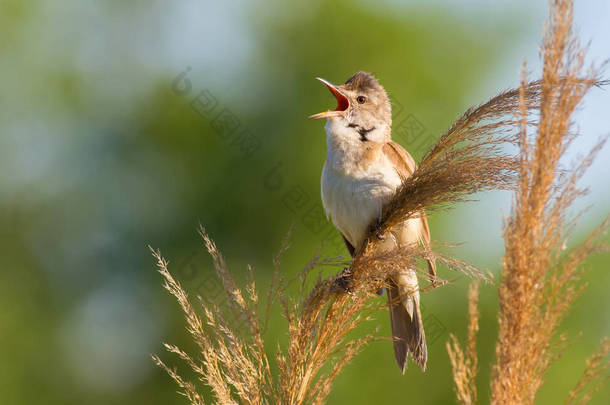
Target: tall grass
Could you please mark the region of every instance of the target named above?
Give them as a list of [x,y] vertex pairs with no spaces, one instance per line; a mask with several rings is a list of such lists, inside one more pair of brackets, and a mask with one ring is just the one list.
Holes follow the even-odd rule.
[[[558,171],[559,158],[573,137],[570,132],[569,117],[590,86],[601,84],[595,74],[582,74],[583,54],[570,34],[571,1],[558,1],[551,4],[551,17],[544,43],[545,64],[542,80],[523,82],[519,88],[503,92],[482,105],[467,110],[424,157],[412,177],[406,180],[376,223],[371,224],[369,236],[341,275],[316,279],[312,288],[294,296],[287,292],[291,281],[283,278],[277,268],[283,247],[274,262],[274,277],[262,308],[252,272],[247,286],[239,289],[219,250],[202,227],[200,232],[229,300],[233,314],[230,318],[212,303],[201,301],[194,305],[178,281],[173,278],[160,252],[153,250],[165,287],[178,301],[184,313],[188,331],[198,348],[196,355],[189,354],[175,346],[165,344],[167,350],[185,361],[198,378],[198,382],[187,381],[157,356],[152,357],[175,380],[190,403],[249,404],[323,404],[332,388],[334,380],[355,355],[377,336],[374,331],[359,337],[352,332],[375,312],[384,308],[374,294],[397,269],[415,268],[419,259],[433,257],[450,269],[488,281],[488,276],[460,260],[418,247],[403,248],[380,254],[376,252],[377,235],[423,210],[446,208],[476,192],[495,189],[515,189],[515,209],[505,228],[506,256],[499,291],[501,309],[499,314],[500,334],[496,348],[497,360],[491,384],[494,403],[523,403],[532,401],[553,356],[550,340],[560,320],[581,290],[573,281],[580,276],[580,264],[591,253],[602,248],[595,241],[596,234],[566,256],[559,248],[565,236],[564,211],[580,193],[575,184],[594,156],[588,156],[571,174]],[[467,404],[476,404],[476,333],[478,326],[477,287],[470,290],[469,346],[464,353],[454,336],[449,346],[458,401]],[[269,353],[265,347],[265,331],[270,305],[281,304],[287,325],[288,344]],[[601,351],[590,360],[592,375],[585,375],[570,398],[581,399],[590,382],[602,374],[609,346],[606,341]],[[325,261],[315,256],[299,274],[303,286],[310,277],[311,270]],[[205,399],[198,388],[202,383],[211,389],[213,398]],[[504,144],[518,145],[519,155],[507,155]],[[247,326],[247,333],[239,333],[235,320],[242,320]],[[443,285],[446,281],[438,279],[433,285]]]
[[[585,191],[578,188],[577,183],[605,142],[599,143],[573,167],[566,170],[560,167],[560,159],[576,137],[570,117],[589,89],[599,83],[597,70],[591,68],[584,70],[585,54],[572,30],[573,6],[570,0],[557,0],[550,3],[550,16],[545,31],[543,49],[543,67],[538,121],[533,126],[529,114],[528,85],[523,74],[518,115],[520,121],[518,143],[519,150],[518,181],[511,216],[506,220],[504,229],[505,251],[501,279],[498,289],[500,308],[498,316],[499,332],[495,350],[496,358],[490,383],[492,404],[533,404],[550,366],[564,348],[565,336],[558,334],[558,327],[586,285],[581,281],[584,271],[583,263],[591,254],[608,249],[597,237],[608,229],[608,220],[604,221],[583,243],[565,252],[566,241],[575,224],[575,219],[566,217],[566,209]],[[464,355],[454,336],[448,348],[452,361],[457,397],[462,404],[476,404],[476,357],[473,334],[469,333],[468,357]],[[604,359],[610,349],[605,339],[599,352],[588,361],[587,370],[565,403],[586,402],[601,380],[608,365]],[[477,319],[476,310],[470,310],[470,331],[476,330]],[[470,307],[476,307],[476,293],[469,295]]]

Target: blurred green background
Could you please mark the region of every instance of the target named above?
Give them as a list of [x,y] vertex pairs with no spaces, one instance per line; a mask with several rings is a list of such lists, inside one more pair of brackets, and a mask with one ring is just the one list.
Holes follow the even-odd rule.
[[[200,221],[216,241],[238,279],[243,280],[248,262],[253,266],[260,288],[269,284],[273,258],[289,228],[294,229],[289,249],[282,259],[281,272],[289,279],[320,249],[329,256],[346,254],[321,212],[319,180],[325,153],[323,123],[305,118],[334,104],[331,96],[313,77],[342,82],[358,69],[374,72],[394,100],[394,137],[418,159],[464,109],[518,83],[522,61],[527,58],[532,77],[539,73],[538,48],[546,12],[546,1],[313,1],[290,2],[270,1],[157,1],[105,2],[0,0],[0,239],[2,266],[0,274],[0,402],[4,404],[154,404],[185,403],[173,382],[150,361],[150,353],[160,353],[171,364],[185,365],[161,351],[163,340],[191,348],[177,304],[163,290],[147,245],[160,248],[177,276],[193,296],[198,293],[221,303],[219,286],[195,229]],[[441,275],[456,282],[422,296],[429,338],[429,362],[426,374],[411,366],[404,377],[397,371],[389,341],[370,345],[338,379],[329,404],[402,403],[437,404],[454,403],[449,362],[444,345],[450,331],[464,338],[467,317],[466,280],[441,268]],[[609,330],[607,254],[590,260],[589,288],[562,327],[573,343],[551,370],[537,401],[542,404],[560,403],[583,371],[585,358]],[[501,219],[510,213],[510,193],[477,195],[477,201],[431,216],[432,239],[443,242],[465,242],[453,254],[498,274],[502,254]],[[573,211],[592,205],[579,222],[570,244],[582,239],[607,214],[610,199],[606,174],[610,155],[607,147],[583,182],[592,190]],[[599,62],[610,56],[609,3],[601,0],[577,3],[576,22],[584,40],[592,39],[590,56]],[[608,93],[595,89],[575,119],[584,136],[577,141],[566,162],[572,161],[610,129]],[[486,403],[496,329],[497,300],[492,286],[481,288],[480,403]],[[272,345],[286,337],[283,319],[274,313],[267,338]],[[389,335],[387,313],[378,313],[382,334]],[[610,391],[606,385],[592,403],[607,403]],[[325,275],[341,270],[331,267],[322,269]]]

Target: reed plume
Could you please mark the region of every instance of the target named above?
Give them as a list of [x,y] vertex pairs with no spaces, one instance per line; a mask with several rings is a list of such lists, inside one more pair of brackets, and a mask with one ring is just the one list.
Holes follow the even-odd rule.
[[[447,208],[477,192],[498,189],[516,190],[516,207],[505,228],[506,254],[500,294],[502,306],[500,315],[501,341],[518,338],[522,352],[497,344],[498,363],[494,371],[493,398],[496,404],[508,399],[531,397],[531,388],[521,387],[516,391],[513,384],[529,382],[510,380],[525,350],[535,350],[535,369],[522,371],[533,381],[543,373],[550,358],[548,339],[561,317],[556,316],[581,290],[568,282],[578,276],[578,265],[598,246],[592,238],[548,272],[550,259],[560,258],[557,249],[564,210],[579,193],[574,184],[590,161],[591,156],[572,176],[561,176],[555,184],[559,156],[568,143],[569,116],[586,91],[599,82],[596,77],[580,76],[572,64],[560,63],[564,51],[576,49],[565,34],[565,22],[561,13],[555,13],[551,23],[552,35],[545,41],[545,71],[543,78],[502,93],[482,105],[467,110],[440,138],[422,160],[414,174],[404,182],[394,197],[384,208],[380,219],[371,225],[368,237],[351,262],[333,261],[316,256],[298,273],[303,287],[310,278],[312,269],[331,262],[346,267],[342,274],[316,278],[313,287],[295,296],[290,294],[288,288],[294,280],[284,280],[278,268],[283,247],[274,262],[274,277],[266,298],[266,308],[260,309],[259,296],[252,269],[247,287],[239,288],[218,249],[202,227],[200,232],[230,302],[231,317],[213,304],[202,300],[195,307],[178,281],[174,279],[160,252],[153,250],[165,287],[178,301],[185,316],[188,331],[199,350],[195,357],[172,345],[164,346],[185,362],[199,379],[196,383],[189,382],[157,356],[152,357],[175,380],[190,403],[247,404],[323,404],[330,392],[335,379],[348,363],[369,343],[378,337],[374,330],[357,337],[351,333],[369,319],[371,314],[383,308],[375,293],[395,270],[416,267],[419,260],[433,257],[451,269],[475,278],[489,279],[483,272],[457,259],[418,247],[402,248],[382,253],[376,253],[377,235],[421,211]],[[459,401],[468,405],[476,402],[475,380],[477,368],[475,337],[477,329],[476,290],[471,288],[471,319],[468,350],[464,353],[454,337],[449,347]],[[272,303],[281,305],[287,326],[288,343],[283,347],[273,342],[266,347],[276,347],[274,354],[269,356],[265,346],[265,329]],[[531,345],[520,332],[537,322],[544,322],[542,337]],[[512,156],[503,150],[505,144],[519,146],[520,153]],[[199,388],[202,384],[211,388],[212,398],[204,398]],[[247,324],[246,333],[238,333],[237,319]],[[528,127],[538,131],[535,143],[528,137]],[[519,313],[510,313],[511,304],[521,305]],[[591,360],[598,368],[602,367],[598,356]],[[539,318],[520,319],[530,313]],[[554,36],[565,36],[562,43]],[[565,3],[558,1],[553,10]]]
[[465,405],[472,405],[477,403],[477,396],[476,381],[478,362],[476,350],[476,337],[479,327],[478,294],[479,288],[478,284],[475,280],[470,286],[468,294],[469,305],[468,345],[466,354],[461,348],[455,335],[451,333],[450,338],[446,345],[453,371],[453,375],[456,392],[456,396],[459,403]]
[[[585,54],[572,30],[573,8],[572,0],[557,0],[550,3],[550,16],[544,36],[542,78],[539,83],[540,103],[537,107],[538,122],[532,122],[528,85],[523,77],[519,91],[518,136],[519,157],[517,184],[511,216],[506,220],[504,229],[505,251],[501,280],[498,290],[500,308],[498,316],[499,334],[496,344],[496,361],[492,369],[491,404],[533,404],[550,366],[563,349],[564,336],[557,334],[560,324],[586,285],[581,281],[584,270],[582,264],[590,255],[608,249],[598,238],[608,227],[608,220],[604,221],[583,243],[565,253],[567,239],[575,224],[575,219],[567,219],[566,211],[575,199],[585,192],[576,185],[605,142],[600,142],[570,170],[561,169],[560,159],[576,136],[571,124],[571,116],[591,86],[603,84],[594,68],[584,70]],[[465,358],[455,339],[448,348],[452,361],[457,396],[463,404],[476,404],[476,390],[470,375],[464,372],[474,360]],[[580,394],[601,377],[608,364],[604,358],[608,353],[608,343],[605,339],[600,352],[589,360],[587,369],[574,391],[569,394],[567,403],[572,403],[578,396],[583,404],[592,396]],[[471,306],[476,304],[472,295],[469,299]],[[470,323],[477,322],[471,312]]]

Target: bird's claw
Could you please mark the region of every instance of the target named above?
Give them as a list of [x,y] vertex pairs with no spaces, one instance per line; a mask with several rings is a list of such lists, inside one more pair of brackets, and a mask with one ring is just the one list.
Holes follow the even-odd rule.
[[346,267],[342,271],[337,277],[332,287],[332,291],[341,291],[346,293],[350,295],[354,295],[352,288],[352,274],[351,269]]
[[371,226],[371,229],[372,233],[376,236],[378,240],[384,241],[387,238],[382,234],[381,227],[381,223],[379,219]]

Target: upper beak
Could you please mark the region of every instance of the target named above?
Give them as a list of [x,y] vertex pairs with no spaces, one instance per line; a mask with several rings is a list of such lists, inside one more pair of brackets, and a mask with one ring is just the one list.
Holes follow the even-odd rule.
[[323,83],[330,90],[337,100],[337,106],[334,110],[330,110],[309,116],[308,118],[316,119],[319,118],[328,118],[332,117],[341,116],[345,110],[346,111],[349,106],[349,101],[347,97],[343,95],[336,85],[322,78],[316,77],[316,79]]

